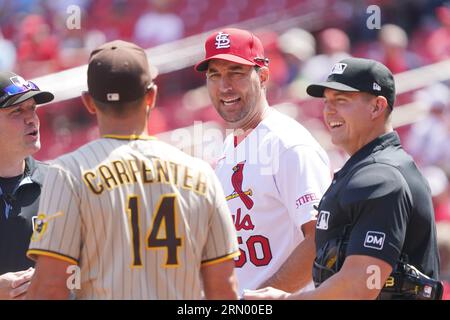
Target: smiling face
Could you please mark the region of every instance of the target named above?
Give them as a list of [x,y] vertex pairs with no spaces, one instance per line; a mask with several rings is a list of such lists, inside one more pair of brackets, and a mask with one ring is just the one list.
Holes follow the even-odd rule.
[[36,102],[31,98],[19,104],[5,108],[0,108],[0,153],[13,157],[24,158],[35,153],[40,149],[39,120],[36,111]]
[[243,128],[262,112],[264,105],[261,103],[264,92],[263,86],[268,77],[267,68],[262,68],[257,72],[253,66],[248,66],[217,59],[213,59],[209,63],[208,69],[206,74],[207,78],[207,87],[212,103],[222,118],[234,128]]
[[330,89],[325,89],[324,95],[325,99],[325,105],[323,113],[325,122],[331,134],[333,144],[340,146],[348,153],[352,155],[366,144],[373,140],[375,128],[379,121],[375,122],[371,110],[377,98],[369,94],[360,92],[347,92]]

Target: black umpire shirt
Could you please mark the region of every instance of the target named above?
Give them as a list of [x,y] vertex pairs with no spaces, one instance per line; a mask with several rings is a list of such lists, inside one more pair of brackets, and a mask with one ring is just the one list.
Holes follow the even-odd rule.
[[402,148],[399,137],[395,131],[377,138],[356,152],[334,176],[332,183],[324,195],[319,205],[316,227],[316,255],[323,254],[323,248],[327,242],[342,235],[344,228],[348,230],[348,243],[344,256],[357,255],[366,255],[381,259],[395,268],[401,254],[406,256],[407,262],[431,278],[438,279],[439,273],[439,259],[437,246],[434,213],[429,186],[412,159]]
[[42,163],[33,159],[31,156],[26,159],[25,171],[23,175],[12,179],[1,179],[0,185],[0,274],[24,270],[34,265],[34,262],[26,257],[26,252],[28,248],[33,228],[33,217],[37,216],[42,183],[48,168],[47,164]]

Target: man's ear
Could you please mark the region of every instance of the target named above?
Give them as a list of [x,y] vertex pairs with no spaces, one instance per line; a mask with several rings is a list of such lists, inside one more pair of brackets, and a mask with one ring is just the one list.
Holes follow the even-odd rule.
[[374,100],[371,109],[371,118],[374,119],[375,119],[381,116],[382,117],[384,118],[385,116],[386,109],[389,108],[388,103],[386,98],[382,96],[376,96]]
[[97,111],[96,108],[95,104],[92,97],[87,91],[83,91],[81,97],[82,100],[85,107],[90,114],[96,114]]
[[157,94],[158,87],[155,83],[147,92],[145,97],[147,105],[150,108],[148,109],[153,109],[155,106]]
[[258,72],[259,77],[260,81],[261,87],[267,87],[267,83],[270,77],[270,73],[268,67],[261,67]]

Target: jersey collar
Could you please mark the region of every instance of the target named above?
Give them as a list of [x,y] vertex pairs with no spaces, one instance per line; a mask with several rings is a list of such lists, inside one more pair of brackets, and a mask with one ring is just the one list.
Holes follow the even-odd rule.
[[157,138],[152,136],[142,135],[123,135],[105,134],[107,135],[103,135],[102,138],[114,139],[121,140],[157,140]]
[[382,135],[376,138],[364,146],[351,156],[339,172],[338,171],[339,176],[346,173],[350,169],[357,163],[375,153],[390,146],[400,146],[400,139],[397,132],[393,131]]

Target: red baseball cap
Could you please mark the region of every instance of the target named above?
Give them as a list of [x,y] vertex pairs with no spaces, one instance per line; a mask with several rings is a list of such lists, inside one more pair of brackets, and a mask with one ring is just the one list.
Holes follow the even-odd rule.
[[195,69],[200,72],[207,71],[209,59],[219,59],[246,65],[253,66],[257,65],[261,67],[268,66],[269,60],[264,55],[264,49],[260,39],[250,32],[245,30],[233,28],[228,28],[213,33],[208,37],[205,43],[205,59],[195,65]]

